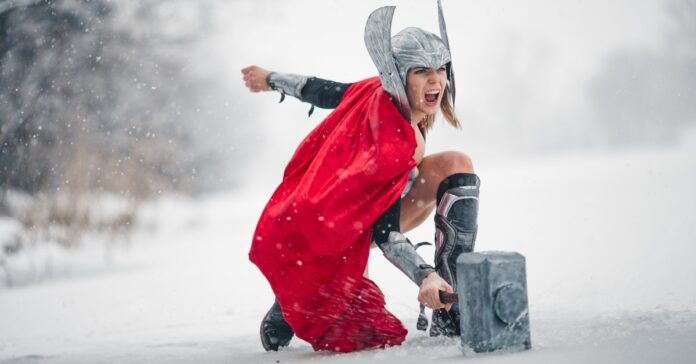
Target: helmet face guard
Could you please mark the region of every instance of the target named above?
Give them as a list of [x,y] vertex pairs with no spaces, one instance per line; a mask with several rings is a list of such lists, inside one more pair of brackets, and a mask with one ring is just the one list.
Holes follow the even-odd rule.
[[420,28],[408,27],[391,38],[391,27],[395,6],[388,6],[379,8],[370,15],[367,21],[364,38],[367,49],[378,70],[383,88],[394,98],[395,104],[406,120],[411,120],[411,112],[406,93],[406,77],[409,69],[415,67],[425,67],[437,69],[444,65],[447,66],[448,77],[453,101],[455,95],[454,76],[451,61],[451,57],[442,8],[439,0],[438,0],[439,24],[441,38]]

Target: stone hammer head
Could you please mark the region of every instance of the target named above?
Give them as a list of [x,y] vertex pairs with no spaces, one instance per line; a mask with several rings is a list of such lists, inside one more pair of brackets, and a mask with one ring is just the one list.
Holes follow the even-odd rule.
[[522,350],[531,348],[525,259],[520,253],[502,252],[481,252],[479,253],[462,253],[457,260],[457,291],[460,314],[461,340],[464,348],[470,348],[477,352],[488,352],[505,349],[510,350]]

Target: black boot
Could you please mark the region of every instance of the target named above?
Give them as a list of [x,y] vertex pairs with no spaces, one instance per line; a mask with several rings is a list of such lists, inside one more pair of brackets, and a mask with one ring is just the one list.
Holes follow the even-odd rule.
[[278,351],[279,347],[283,347],[287,346],[294,335],[294,332],[285,320],[280,307],[276,300],[262,321],[260,329],[260,336],[262,345],[266,351]]
[[[477,228],[479,185],[479,179],[475,174],[459,173],[448,177],[438,186],[437,199],[437,208],[435,218],[436,229],[435,242],[436,249],[435,256],[436,269],[439,275],[444,279],[457,291],[456,272],[456,261],[461,253],[473,251],[475,243]],[[456,303],[448,312],[444,309],[434,310],[430,332],[430,336],[438,336],[442,335],[455,337],[460,335],[460,317],[459,308]]]
[[450,310],[442,309],[433,310],[432,319],[432,323],[430,329],[430,336],[433,337],[437,336],[458,337],[461,335],[460,323],[460,319],[458,305],[454,304]]

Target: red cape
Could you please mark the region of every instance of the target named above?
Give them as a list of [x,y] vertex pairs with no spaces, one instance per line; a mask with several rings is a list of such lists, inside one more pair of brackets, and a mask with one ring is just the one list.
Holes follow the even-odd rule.
[[416,164],[412,158],[416,146],[414,130],[398,111],[381,85],[379,78],[375,77],[353,84],[345,93],[338,107],[301,142],[286,168],[283,179],[263,211],[256,228],[249,256],[269,281],[283,311],[286,320],[298,336],[312,344],[315,350],[349,351],[400,344],[408,333],[399,320],[386,310],[383,294],[372,281],[362,276],[367,264],[372,236],[371,227],[386,209],[398,199],[407,182],[408,173]]

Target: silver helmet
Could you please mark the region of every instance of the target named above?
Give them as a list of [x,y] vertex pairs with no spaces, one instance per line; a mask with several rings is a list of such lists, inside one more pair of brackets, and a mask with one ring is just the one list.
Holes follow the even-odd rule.
[[447,67],[449,85],[454,103],[455,94],[454,75],[451,60],[451,55],[442,8],[440,0],[438,0],[438,5],[440,37],[419,28],[411,27],[405,29],[391,37],[391,27],[395,6],[387,6],[376,9],[369,17],[365,29],[365,43],[368,51],[379,72],[382,86],[393,98],[397,107],[406,120],[410,120],[411,112],[405,88],[407,71],[412,67],[427,67],[437,69],[443,65]]
[[409,27],[394,35],[391,39],[393,54],[399,73],[402,83],[406,85],[406,75],[409,69],[416,67],[423,67],[432,68],[436,70],[442,66],[451,63],[451,58],[450,51],[439,37],[434,34],[415,27]]

